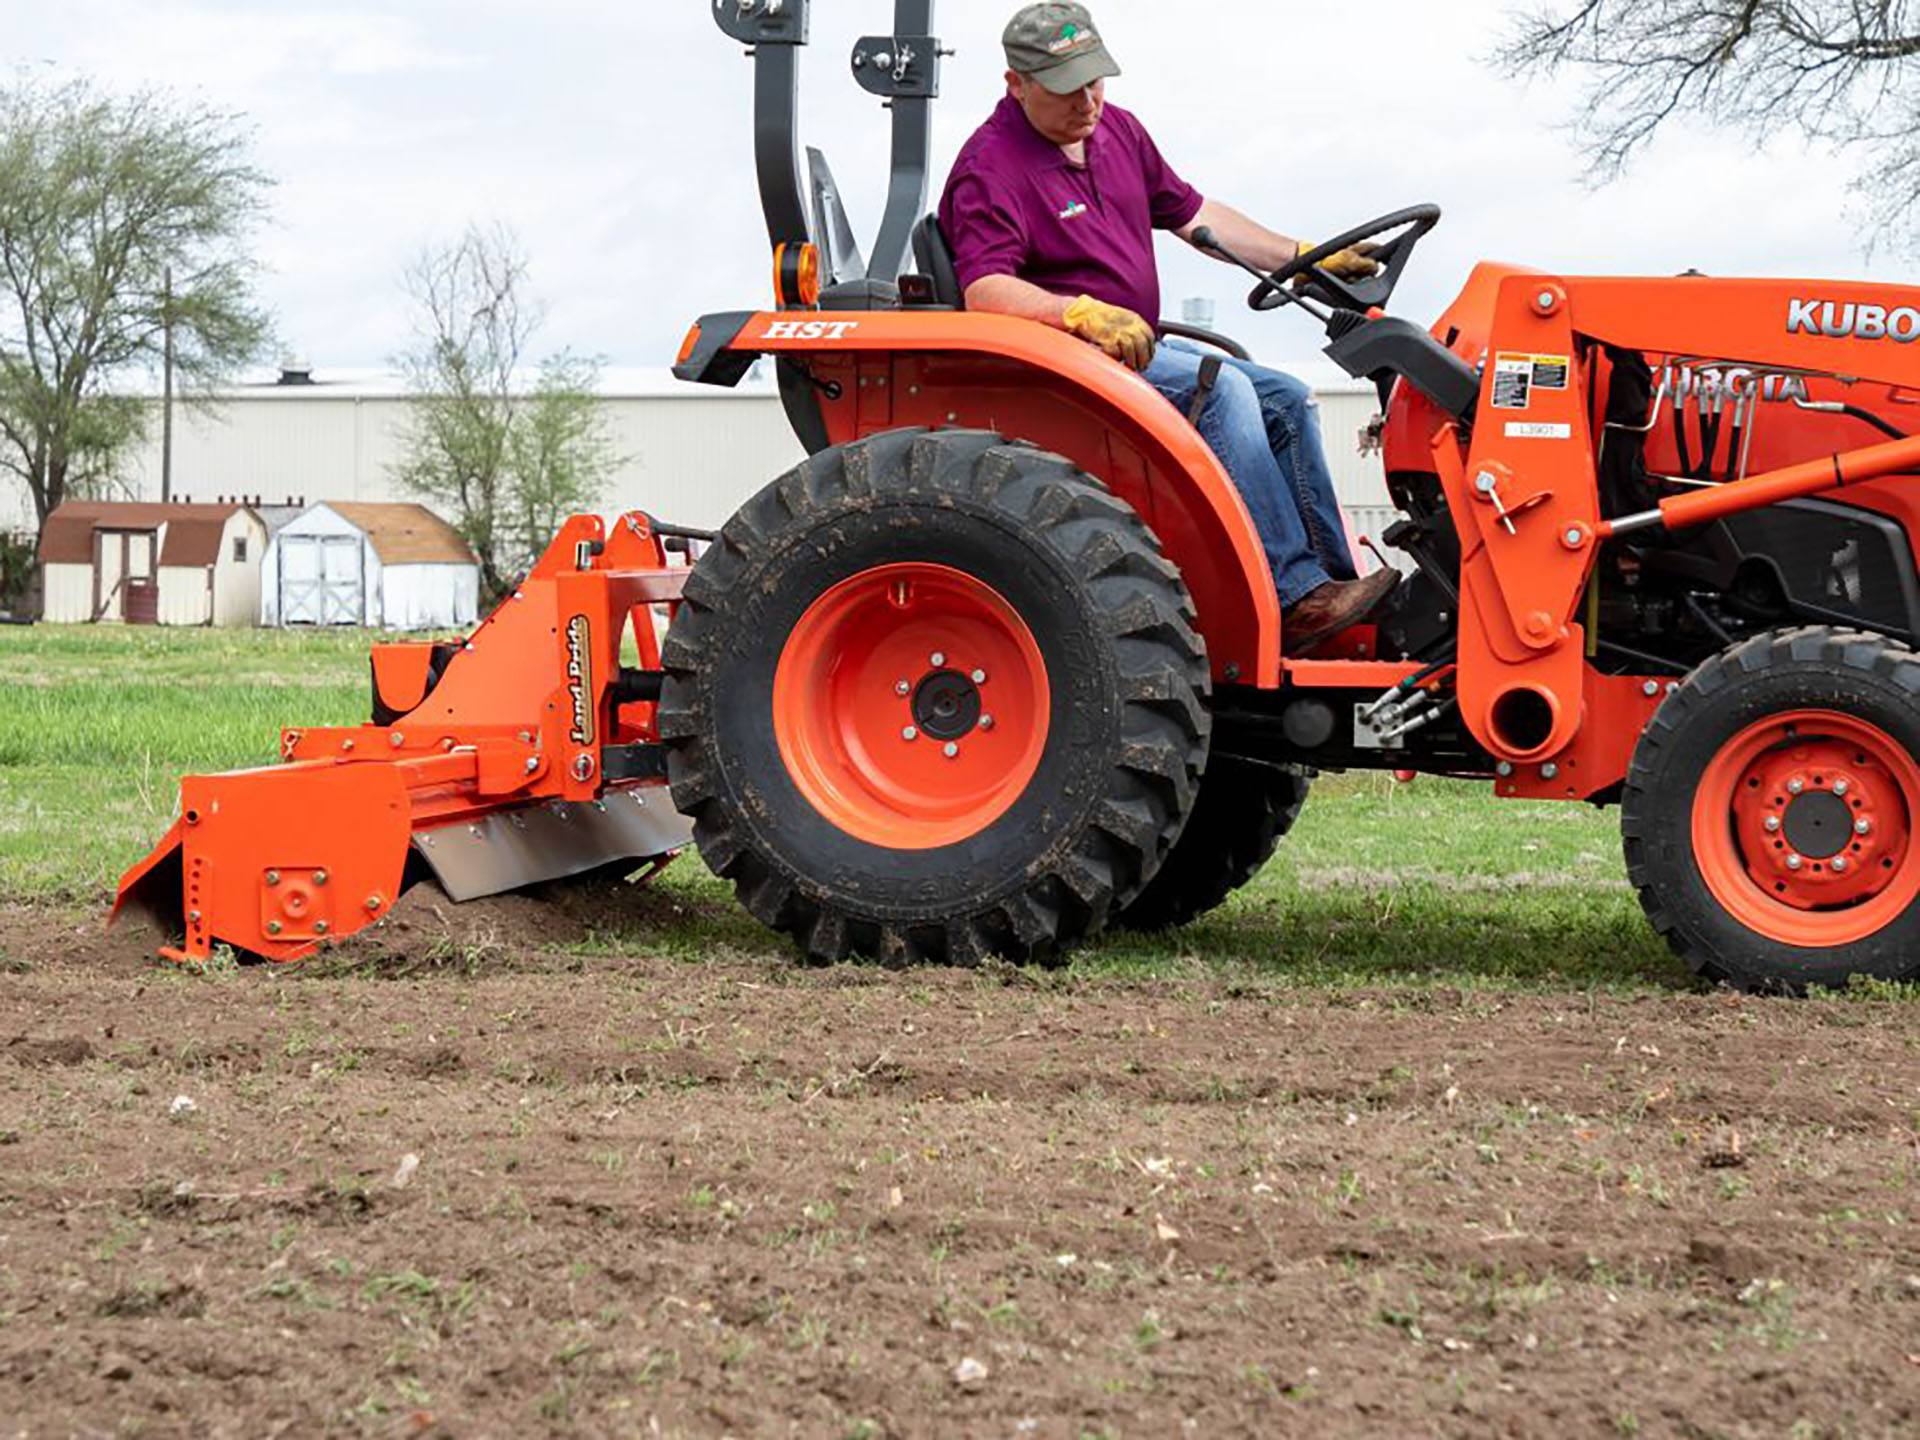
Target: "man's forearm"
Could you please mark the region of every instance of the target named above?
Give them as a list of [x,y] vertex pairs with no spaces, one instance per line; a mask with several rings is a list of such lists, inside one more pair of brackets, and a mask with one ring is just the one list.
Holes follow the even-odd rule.
[[1301,251],[1301,242],[1264,227],[1231,206],[1209,199],[1191,222],[1177,232],[1180,238],[1192,243],[1194,233],[1202,227],[1210,228],[1221,243],[1262,269],[1272,271],[1291,263]]
[[1065,314],[1072,301],[1012,276],[996,275],[980,279],[968,287],[965,293],[965,304],[970,311],[1002,314],[1035,321],[1060,329],[1066,329]]

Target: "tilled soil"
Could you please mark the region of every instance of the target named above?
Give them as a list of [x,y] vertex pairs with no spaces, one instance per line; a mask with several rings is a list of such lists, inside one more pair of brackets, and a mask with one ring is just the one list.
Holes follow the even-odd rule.
[[428,910],[352,957],[289,972],[174,973],[75,911],[0,910],[0,1435],[1378,1436],[1899,1436],[1920,1428],[1920,1029],[1900,1003],[1234,988],[1197,963],[1178,982],[1141,983],[555,953],[566,917],[507,910],[444,944]]

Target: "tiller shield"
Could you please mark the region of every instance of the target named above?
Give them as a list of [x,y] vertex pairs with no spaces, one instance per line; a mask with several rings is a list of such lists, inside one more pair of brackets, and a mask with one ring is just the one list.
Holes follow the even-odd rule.
[[[691,826],[670,804],[657,728],[660,669],[655,607],[675,608],[690,571],[684,557],[696,533],[664,528],[637,512],[608,527],[596,517],[571,518],[523,584],[462,644],[378,644],[372,652],[374,718],[368,725],[284,730],[279,766],[183,779],[179,817],[155,850],[122,878],[112,917],[141,912],[184,942],[159,952],[172,960],[201,961],[221,942],[272,961],[296,961],[383,918],[411,882],[430,873],[456,902],[621,865],[661,864],[691,843]],[[628,636],[638,654],[636,667],[620,664]]]

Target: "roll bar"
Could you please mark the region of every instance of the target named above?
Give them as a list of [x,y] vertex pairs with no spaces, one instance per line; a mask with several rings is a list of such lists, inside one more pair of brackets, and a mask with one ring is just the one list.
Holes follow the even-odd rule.
[[871,260],[864,263],[824,153],[808,148],[803,181],[799,123],[799,49],[809,43],[812,0],[713,0],[713,16],[724,34],[748,46],[755,65],[754,137],[757,175],[771,244],[812,243],[821,247],[824,274],[830,284],[863,278],[893,282],[907,269],[912,228],[926,211],[931,163],[931,107],[939,92],[940,60],[949,53],[933,34],[935,0],[895,0],[893,33],[860,38],[850,58],[855,80],[892,110],[892,160],[887,202]]

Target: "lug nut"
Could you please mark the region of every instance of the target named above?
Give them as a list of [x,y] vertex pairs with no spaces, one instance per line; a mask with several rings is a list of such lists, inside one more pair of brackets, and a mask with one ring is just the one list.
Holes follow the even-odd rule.
[[934,669],[941,669],[945,667],[947,662],[947,658],[944,652],[934,651],[930,657],[930,662]]
[[909,725],[902,730],[901,734],[903,741],[912,742],[918,738],[918,733],[917,727]]
[[1857,835],[1866,836],[1872,832],[1872,821],[1863,818],[1855,822],[1854,828]]
[[1782,822],[1779,816],[1769,815],[1765,821],[1765,829],[1770,833],[1778,833],[1782,828]]
[[986,683],[988,678],[987,673],[982,669],[975,669],[971,674],[971,680],[976,685],[982,685]]
[[1796,853],[1788,857],[1787,864],[1789,870],[1797,872],[1803,868],[1804,862],[1802,857]]
[[1558,777],[1559,769],[1557,764],[1550,762],[1541,767],[1541,774],[1542,778],[1549,781]]
[[901,697],[905,697],[911,694],[912,687],[909,681],[905,679],[901,679],[895,682],[894,690],[897,695]]
[[1836,796],[1844,797],[1850,790],[1850,784],[1845,780],[1836,780],[1832,787],[1832,793]]
[[1798,777],[1789,782],[1788,789],[1790,793],[1797,796],[1803,793],[1805,789],[1805,782]]
[[1844,873],[1848,867],[1848,862],[1844,856],[1835,856],[1831,862],[1831,867],[1834,873]]
[[943,754],[950,759],[957,758],[960,752],[960,748],[957,743],[949,742],[943,748]]
[[996,722],[994,716],[990,714],[982,714],[979,719],[978,724],[978,728],[984,731],[991,731],[995,726]]

